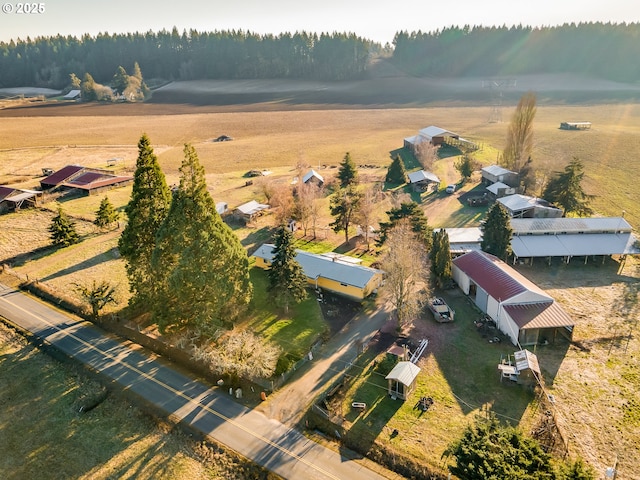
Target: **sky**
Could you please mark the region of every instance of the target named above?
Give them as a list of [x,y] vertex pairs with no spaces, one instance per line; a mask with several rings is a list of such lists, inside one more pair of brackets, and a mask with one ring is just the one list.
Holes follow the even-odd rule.
[[433,0],[322,0],[315,2],[307,0],[181,0],[176,2],[156,0],[45,0],[38,3],[44,11],[31,13],[17,13],[23,3],[13,0],[0,0],[0,41],[37,36],[96,34],[100,32],[119,33],[170,30],[175,26],[180,31],[192,29],[203,31],[242,29],[261,34],[302,31],[313,32],[353,32],[361,36],[384,44],[392,41],[397,31],[433,31],[454,25],[508,25],[552,26],[566,23],[596,21],[620,23],[640,22],[640,2],[636,0],[453,0],[437,2]]

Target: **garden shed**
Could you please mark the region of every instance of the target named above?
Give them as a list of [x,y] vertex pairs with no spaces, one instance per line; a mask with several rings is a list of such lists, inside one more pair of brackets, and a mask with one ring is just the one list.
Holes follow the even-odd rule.
[[415,390],[417,377],[421,370],[418,366],[411,362],[407,361],[401,361],[396,364],[389,374],[384,378],[388,380],[388,394],[393,398],[399,398],[403,400],[407,399],[411,393]]
[[303,183],[306,184],[315,184],[319,187],[322,187],[324,184],[324,180],[323,176],[319,174],[319,173],[312,169],[304,175],[302,179]]
[[440,179],[434,173],[423,170],[419,170],[408,174],[409,183],[413,186],[414,191],[427,191],[432,184],[436,191],[439,187],[440,183]]

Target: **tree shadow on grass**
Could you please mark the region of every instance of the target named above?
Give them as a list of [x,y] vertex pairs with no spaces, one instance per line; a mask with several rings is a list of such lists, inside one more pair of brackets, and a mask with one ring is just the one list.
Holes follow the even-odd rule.
[[90,258],[71,266],[58,271],[38,280],[45,282],[83,270],[94,267],[101,264],[116,260],[119,256],[114,252],[118,250],[114,248],[96,255]]

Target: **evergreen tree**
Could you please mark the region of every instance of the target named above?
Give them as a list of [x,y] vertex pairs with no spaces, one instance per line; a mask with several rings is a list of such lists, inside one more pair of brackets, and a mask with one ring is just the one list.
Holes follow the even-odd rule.
[[100,204],[99,208],[96,213],[96,218],[93,223],[101,229],[105,229],[110,227],[118,221],[120,215],[113,205],[109,200],[106,195],[102,200]]
[[151,259],[157,233],[168,212],[171,196],[166,180],[146,134],[142,134],[138,144],[138,155],[131,198],[125,209],[127,223],[123,231],[118,245],[120,253],[125,260],[130,289],[132,295],[130,303],[149,307],[153,294],[155,279],[151,269]]
[[511,254],[511,240],[513,232],[510,222],[510,217],[508,211],[503,207],[501,203],[497,202],[488,211],[487,217],[481,225],[482,236],[481,247],[482,250],[504,260]]
[[79,242],[79,236],[75,228],[75,224],[70,219],[60,206],[57,215],[53,218],[49,227],[50,237],[54,246],[68,246]]
[[389,217],[389,222],[380,222],[380,233],[378,241],[378,246],[382,246],[386,242],[388,233],[392,229],[401,221],[405,219],[409,220],[413,232],[424,242],[425,248],[430,249],[432,240],[432,228],[428,225],[428,221],[421,207],[415,202],[403,202],[399,207],[395,207],[386,212]]
[[352,185],[356,185],[358,181],[357,174],[357,169],[355,164],[351,157],[349,151],[345,155],[343,160],[340,165],[337,177],[340,181],[340,187],[345,188]]
[[122,66],[118,66],[117,70],[113,77],[112,81],[112,85],[115,91],[119,94],[123,94],[129,85],[129,77],[126,71]]
[[433,241],[430,253],[431,266],[431,270],[436,280],[437,284],[441,287],[451,280],[452,276],[452,266],[450,248],[449,238],[446,230],[441,228],[433,234]]
[[475,162],[473,158],[468,155],[464,155],[461,159],[456,162],[454,166],[459,173],[463,179],[463,181],[467,181],[472,175],[475,168]]
[[394,158],[388,169],[385,181],[391,184],[397,185],[406,183],[407,179],[406,169],[402,160],[399,154],[394,157]]
[[349,244],[349,238],[348,231],[351,224],[357,211],[361,197],[361,193],[357,191],[355,187],[352,185],[345,188],[338,190],[332,197],[330,201],[330,213],[335,219],[330,225],[336,233],[342,231],[345,233],[345,243]]
[[81,95],[83,101],[94,101],[98,99],[98,95],[96,91],[96,84],[93,78],[89,73],[85,73],[83,80],[81,84]]
[[587,216],[593,214],[593,210],[590,208],[589,203],[593,196],[585,193],[582,187],[581,183],[584,177],[583,163],[575,157],[565,168],[563,172],[557,172],[554,177],[548,183],[543,192],[543,198],[548,201],[555,204],[564,210],[565,215],[571,214],[575,214],[579,216]]
[[286,314],[291,303],[298,303],[307,297],[307,292],[306,288],[307,282],[306,278],[299,263],[295,260],[296,252],[293,241],[294,239],[293,234],[286,227],[280,227],[277,232],[275,238],[273,256],[269,272],[269,291],[273,293],[277,304],[283,307]]
[[473,480],[500,479],[505,480],[554,480],[556,476],[551,462],[551,457],[543,451],[539,444],[533,439],[524,435],[520,430],[510,426],[501,426],[493,414],[489,419],[478,417],[474,425],[468,426],[460,439],[452,443],[445,452],[445,455],[452,456],[455,461],[455,465],[449,467],[450,472],[458,478]]
[[187,144],[184,149],[184,157],[180,171],[180,184],[174,194],[170,209],[158,232],[151,263],[157,285],[156,300],[153,304],[152,316],[162,332],[181,329],[187,326],[196,327],[206,334],[211,333],[224,324],[233,323],[249,302],[252,295],[247,254],[236,235],[222,220],[215,207],[215,203],[207,190],[204,168],[200,164],[195,149]]

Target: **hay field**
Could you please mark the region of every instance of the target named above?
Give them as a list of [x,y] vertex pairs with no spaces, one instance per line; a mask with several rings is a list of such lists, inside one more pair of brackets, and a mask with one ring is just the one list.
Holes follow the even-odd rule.
[[[337,165],[348,150],[356,163],[385,166],[390,163],[389,152],[402,146],[402,139],[429,125],[440,125],[484,146],[477,155],[484,165],[494,163],[497,152],[502,149],[512,108],[502,108],[503,123],[488,123],[490,107],[470,106],[348,110],[327,110],[206,113],[140,116],[118,116],[118,109],[128,105],[95,106],[96,112],[109,115],[85,116],[86,105],[81,116],[73,117],[75,105],[70,105],[67,116],[0,117],[0,182],[20,185],[29,180],[36,183],[42,167],[57,168],[69,163],[105,167],[107,159],[120,158],[119,168],[131,171],[135,163],[137,140],[144,131],[148,134],[170,181],[176,177],[185,141],[194,144],[213,184],[219,181],[218,175],[229,175],[239,179],[248,169],[292,168],[300,163],[314,166]],[[640,104],[617,104],[612,105],[544,105],[539,107],[535,123],[535,141],[534,160],[539,168],[552,171],[560,169],[575,155],[584,162],[586,173],[585,187],[588,192],[595,195],[594,208],[602,215],[619,215],[625,209],[627,219],[636,227],[640,226],[639,195],[631,174],[640,168]],[[593,124],[591,131],[573,132],[559,130],[560,121],[590,120]],[[223,134],[235,137],[233,142],[213,143],[212,139]],[[450,172],[442,182],[456,181],[455,170]]]

